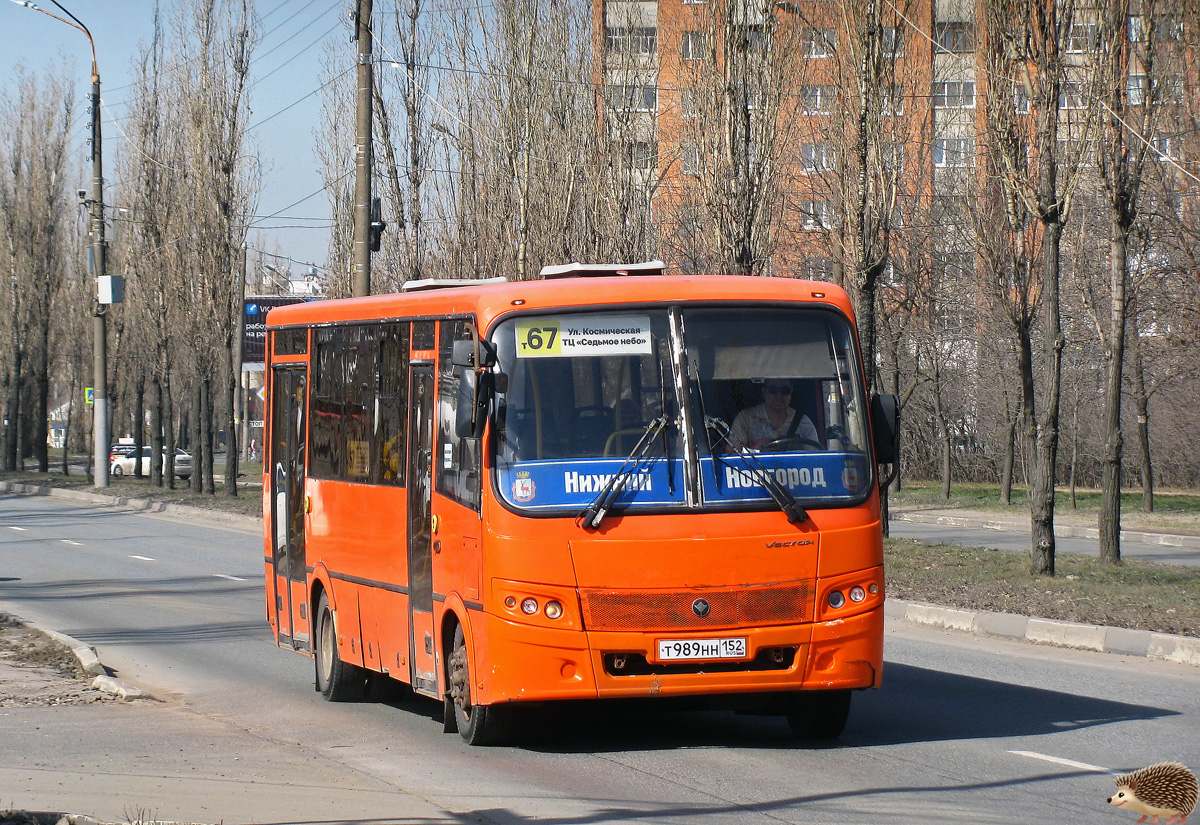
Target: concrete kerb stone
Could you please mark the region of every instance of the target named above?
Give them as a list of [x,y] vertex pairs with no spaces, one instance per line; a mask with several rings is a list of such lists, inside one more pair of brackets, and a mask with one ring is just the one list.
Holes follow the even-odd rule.
[[913,623],[985,636],[995,636],[1048,645],[1154,659],[1200,667],[1200,639],[1145,631],[1106,627],[983,611],[971,611],[887,598],[884,612],[888,617]]
[[33,622],[6,611],[4,614],[19,623],[43,634],[70,649],[86,673],[95,677],[92,681],[92,686],[97,689],[126,701],[152,697],[140,688],[111,676],[100,660],[95,648],[63,633],[44,628]]

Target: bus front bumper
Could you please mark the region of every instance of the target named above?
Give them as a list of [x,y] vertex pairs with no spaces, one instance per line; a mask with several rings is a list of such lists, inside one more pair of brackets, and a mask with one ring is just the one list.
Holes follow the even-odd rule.
[[[570,700],[574,699],[660,697],[867,688],[880,686],[882,665],[883,606],[831,622],[726,630],[705,633],[573,631],[518,625],[488,614],[483,617],[491,656],[482,662],[474,686],[479,702]],[[747,658],[658,661],[658,642],[723,639],[746,639]]]

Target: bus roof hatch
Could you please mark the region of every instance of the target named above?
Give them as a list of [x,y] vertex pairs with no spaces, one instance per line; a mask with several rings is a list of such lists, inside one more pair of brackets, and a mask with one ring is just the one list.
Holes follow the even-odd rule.
[[567,264],[543,267],[540,274],[545,279],[594,276],[658,275],[663,275],[665,271],[665,264],[660,260],[634,263],[600,264],[585,264],[576,262]]

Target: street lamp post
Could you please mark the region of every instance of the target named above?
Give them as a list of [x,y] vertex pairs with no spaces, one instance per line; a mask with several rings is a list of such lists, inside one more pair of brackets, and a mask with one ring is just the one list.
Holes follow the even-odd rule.
[[[93,388],[94,412],[93,441],[94,481],[95,487],[107,487],[109,483],[108,461],[109,439],[107,386],[106,319],[106,304],[120,301],[120,287],[113,290],[107,277],[102,162],[100,77],[97,64],[94,40],[86,27],[56,0],[49,0],[70,19],[65,19],[45,10],[26,0],[11,0],[16,4],[38,11],[81,31],[87,36],[92,54],[91,128],[92,194],[89,202],[91,247],[91,267],[97,288],[97,295],[93,304],[94,367]],[[101,295],[101,284],[107,294]]]

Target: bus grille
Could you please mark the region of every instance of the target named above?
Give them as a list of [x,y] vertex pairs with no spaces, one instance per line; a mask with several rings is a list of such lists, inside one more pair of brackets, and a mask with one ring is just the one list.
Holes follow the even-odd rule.
[[[696,591],[643,591],[582,590],[581,594],[584,625],[587,630],[623,631],[628,630],[682,630],[806,622],[811,620],[812,603],[809,582],[793,582],[783,585],[748,588],[726,588]],[[701,618],[692,607],[701,599],[708,603],[709,612]]]

